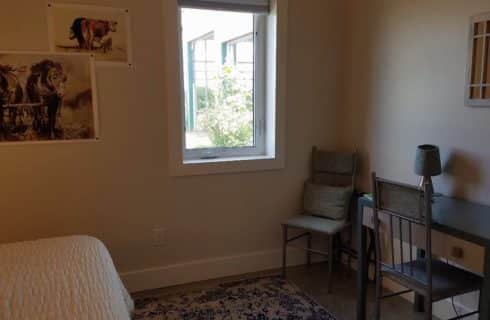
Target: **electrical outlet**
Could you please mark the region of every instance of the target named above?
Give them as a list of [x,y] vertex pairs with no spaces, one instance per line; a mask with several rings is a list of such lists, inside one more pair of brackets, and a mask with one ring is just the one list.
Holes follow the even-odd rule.
[[154,230],[153,228],[152,238],[153,246],[163,246],[165,245],[166,237],[166,230],[163,228],[155,228]]

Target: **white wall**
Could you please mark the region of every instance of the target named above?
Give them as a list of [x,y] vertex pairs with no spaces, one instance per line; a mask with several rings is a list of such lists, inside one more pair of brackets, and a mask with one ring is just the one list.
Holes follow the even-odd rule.
[[[0,174],[2,185],[0,199],[0,243],[71,234],[90,234],[102,239],[111,251],[119,272],[131,272],[143,269],[172,267],[181,270],[192,261],[212,261],[216,258],[244,255],[254,262],[267,252],[268,265],[250,263],[247,268],[254,269],[281,263],[277,251],[281,244],[280,221],[298,212],[303,181],[308,175],[309,154],[312,144],[331,148],[335,143],[335,113],[341,102],[342,52],[342,20],[343,4],[341,0],[308,0],[308,6],[301,0],[290,0],[286,169],[277,171],[175,178],[168,175],[167,128],[164,82],[177,80],[176,75],[166,71],[164,63],[163,19],[175,19],[175,12],[164,10],[172,0],[145,0],[141,1],[120,0],[66,1],[129,8],[132,13],[134,68],[97,68],[97,74],[101,127],[101,142],[85,143],[15,146],[0,146]],[[0,50],[48,50],[45,1],[36,0],[2,0],[0,4]],[[156,227],[167,228],[167,246],[152,247],[151,230]],[[145,286],[160,285],[169,279],[155,279],[149,278]],[[189,279],[184,272],[181,281]],[[237,266],[228,266],[227,273]]]

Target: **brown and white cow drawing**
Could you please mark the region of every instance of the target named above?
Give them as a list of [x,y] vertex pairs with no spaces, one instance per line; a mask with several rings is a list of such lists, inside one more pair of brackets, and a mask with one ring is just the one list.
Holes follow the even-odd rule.
[[[74,20],[70,29],[70,39],[72,40],[77,39],[79,49],[92,50],[103,47],[104,43],[108,43],[109,34],[112,32],[117,32],[117,21],[91,19],[83,17],[79,17]],[[112,45],[112,40],[109,41]]]

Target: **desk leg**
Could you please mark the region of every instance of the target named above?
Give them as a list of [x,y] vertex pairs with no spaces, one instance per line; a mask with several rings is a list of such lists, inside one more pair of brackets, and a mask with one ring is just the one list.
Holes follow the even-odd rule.
[[[414,310],[417,312],[424,312],[425,308],[425,301],[423,296],[416,293],[415,292],[414,303]],[[424,258],[426,253],[425,250],[417,248],[417,259],[419,259]]]
[[367,249],[368,273],[368,281],[371,281],[369,278],[369,270],[371,259],[375,262],[374,265],[374,270],[373,275],[374,273],[373,279],[372,281],[375,282],[376,280],[377,265],[376,264],[377,259],[375,249],[375,235],[374,230],[370,229],[368,229],[369,245]]
[[366,305],[367,293],[368,271],[368,258],[366,253],[367,241],[367,233],[366,229],[362,224],[362,213],[358,218],[358,261],[357,284],[357,320],[366,320]]
[[490,246],[487,246],[485,251],[484,274],[484,281],[482,289],[480,296],[480,313],[479,320],[490,320],[490,304],[488,303],[490,300]]

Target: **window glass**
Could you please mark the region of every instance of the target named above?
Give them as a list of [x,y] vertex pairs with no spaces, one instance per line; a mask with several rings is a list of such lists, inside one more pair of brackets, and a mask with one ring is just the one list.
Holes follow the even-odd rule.
[[185,98],[185,150],[224,148],[255,147],[255,105],[254,101],[255,73],[254,14],[235,12],[181,8],[183,71]]

